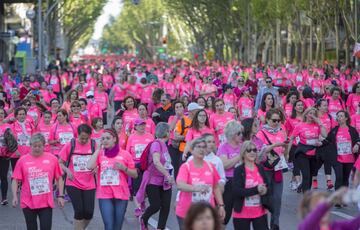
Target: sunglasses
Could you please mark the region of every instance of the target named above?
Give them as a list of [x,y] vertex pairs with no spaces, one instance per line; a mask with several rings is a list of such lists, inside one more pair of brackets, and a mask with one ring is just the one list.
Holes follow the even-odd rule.
[[266,81],[266,83],[272,83],[272,81]]
[[82,106],[80,105],[74,105],[70,107],[74,108],[80,108]]
[[255,148],[250,148],[252,149],[248,149],[245,151],[249,153],[252,152],[257,152],[257,149]]
[[205,149],[206,147],[206,145],[200,145],[202,146],[198,145],[194,147],[199,148]]
[[270,119],[273,121],[271,122],[278,123],[282,121],[279,119]]

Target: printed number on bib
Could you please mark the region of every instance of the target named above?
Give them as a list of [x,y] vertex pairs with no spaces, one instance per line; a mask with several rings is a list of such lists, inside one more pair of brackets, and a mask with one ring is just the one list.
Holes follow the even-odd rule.
[[219,140],[220,144],[224,143],[226,140],[226,138],[224,134],[220,134],[222,135],[218,135]]
[[[209,202],[210,204],[212,193],[212,187],[210,186],[208,186],[208,190],[205,192],[193,192],[192,195],[192,202],[198,202],[202,201]],[[202,185],[205,186],[207,185]]]
[[245,197],[245,206],[248,207],[256,207],[260,206],[260,197],[259,195],[255,195],[253,196]]
[[276,166],[274,168],[275,171],[278,171],[283,169],[287,169],[288,167],[286,160],[284,156],[285,155],[280,155],[279,158],[280,156],[280,160]]
[[74,136],[73,133],[59,133],[60,143],[62,145],[63,145],[71,141],[71,140]]
[[242,111],[243,118],[244,117],[251,117],[251,110],[248,108],[244,108]]
[[318,143],[318,139],[308,139],[310,140],[306,140],[306,145],[312,145],[314,146]]
[[29,183],[32,196],[37,195],[45,194],[50,192],[50,189],[48,176],[47,174],[42,176],[33,178],[29,178]]
[[344,142],[340,143],[337,143],[337,147],[338,155],[347,155],[352,153],[352,147],[350,142]]
[[90,160],[91,156],[92,155],[74,155],[73,158],[73,167],[75,172],[89,172],[90,170],[86,167],[89,160]]
[[146,147],[146,145],[142,144],[138,144],[134,146],[135,150],[135,157],[136,159],[140,159],[143,152]]
[[116,186],[120,184],[120,178],[119,171],[112,168],[109,168],[101,172],[100,177],[100,185],[103,186]]
[[24,146],[30,146],[30,136],[25,134],[19,134],[17,140],[19,145]]

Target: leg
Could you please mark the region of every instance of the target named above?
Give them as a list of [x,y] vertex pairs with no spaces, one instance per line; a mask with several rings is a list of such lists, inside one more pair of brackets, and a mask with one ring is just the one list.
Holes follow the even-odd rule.
[[353,167],[353,163],[343,163],[343,181],[342,185],[348,187],[349,185],[349,179],[351,171]]
[[7,199],[8,185],[8,178],[7,178],[9,167],[9,161],[8,159],[4,157],[0,157],[0,170],[1,192],[2,200],[6,200]]
[[171,189],[165,190],[162,189],[164,188],[160,188],[160,193],[161,205],[160,209],[158,225],[157,228],[160,229],[164,229],[166,228],[166,224],[168,217],[170,209],[171,199],[172,191]]
[[160,188],[163,188],[160,186],[153,185],[149,184],[151,185],[147,185],[146,189],[146,193],[148,197],[149,204],[150,204],[148,208],[147,208],[142,216],[142,220],[143,220],[145,226],[147,226],[148,221],[151,216],[156,213],[160,210],[160,202],[161,204],[160,195]]
[[87,229],[86,228],[90,222],[90,221],[93,217],[94,210],[95,204],[95,196],[96,190],[94,189],[92,190],[87,190],[83,191],[83,229]]
[[142,178],[142,173],[138,173],[138,177],[136,179],[132,179],[132,192],[133,196],[136,196],[136,194],[138,191],[141,184]]
[[24,207],[23,212],[25,218],[27,229],[28,230],[38,230],[37,223],[37,210],[33,210],[29,208],[25,208]]
[[302,191],[305,192],[311,189],[311,176],[309,159],[307,157],[303,155],[300,155],[296,157],[298,164],[303,178],[302,183]]
[[10,160],[12,171],[14,171],[14,169],[19,158],[11,158]]
[[41,230],[51,230],[52,224],[52,212],[53,212],[52,208],[44,208],[39,210],[40,229]]
[[126,200],[115,199],[115,219],[114,228],[115,230],[119,229],[118,230],[122,229],[122,227],[126,211],[128,203],[128,201]]
[[114,228],[114,207],[113,200],[111,199],[99,199],[99,206],[100,210],[104,225],[104,229],[107,230],[113,230]]
[[224,202],[226,215],[224,219],[224,225],[227,225],[231,217],[233,205],[232,192],[232,182],[231,178],[228,178],[228,180],[226,183],[224,188],[223,199]]
[[66,189],[67,193],[69,196],[70,197],[74,212],[74,216],[75,222],[78,221],[80,221],[84,219],[84,208],[83,204],[85,203],[83,199],[82,192],[82,190],[72,186],[66,186]]
[[274,182],[273,185],[273,207],[274,209],[272,214],[271,212],[271,225],[274,226],[274,225],[278,226],[280,225],[279,220],[280,220],[280,216],[282,200],[283,186],[283,182],[279,182],[279,183]]
[[253,228],[255,230],[268,230],[267,214],[266,214],[262,216],[254,219],[252,220]]
[[335,174],[335,190],[339,189],[342,186],[343,182],[343,165],[341,163],[337,162],[335,162],[334,164],[333,162],[333,167]]
[[235,230],[250,230],[250,227],[251,219],[239,218],[233,218],[233,225]]
[[184,219],[178,216],[177,217],[176,215],[179,226],[179,228],[180,230],[183,229]]

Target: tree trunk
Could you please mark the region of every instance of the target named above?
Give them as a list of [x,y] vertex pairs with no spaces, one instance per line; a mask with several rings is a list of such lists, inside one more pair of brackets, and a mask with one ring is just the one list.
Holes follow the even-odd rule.
[[308,64],[312,64],[313,60],[313,24],[311,21],[310,26],[310,36],[309,47],[309,51]]
[[336,59],[336,63],[339,64],[340,45],[340,40],[339,23],[339,10],[338,3],[335,10],[334,25],[335,39],[335,43]]
[[289,20],[287,31],[287,39],[286,56],[287,62],[292,62],[291,52],[292,44],[292,38],[293,34],[291,33],[293,33],[292,24]]
[[262,62],[263,64],[267,64],[268,62],[268,52],[270,44],[270,43],[273,39],[273,34],[271,31],[270,35],[265,41],[264,47],[262,51]]
[[281,62],[282,57],[281,56],[281,22],[278,18],[276,21],[276,64],[280,64]]
[[[276,47],[276,34],[272,37],[272,61],[271,61],[274,65],[276,62],[276,52],[277,54]],[[272,33],[273,34],[277,32],[273,31]]]

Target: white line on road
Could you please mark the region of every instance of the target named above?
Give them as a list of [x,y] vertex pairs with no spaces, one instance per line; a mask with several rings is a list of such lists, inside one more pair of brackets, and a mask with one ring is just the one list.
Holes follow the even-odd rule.
[[[152,218],[151,217],[148,221],[148,225],[149,223],[153,228],[157,229],[158,222]],[[165,230],[170,230],[170,229],[166,227]]]
[[341,212],[335,211],[331,211],[331,213],[340,217],[350,220],[350,219],[354,219],[356,217],[351,216]]

